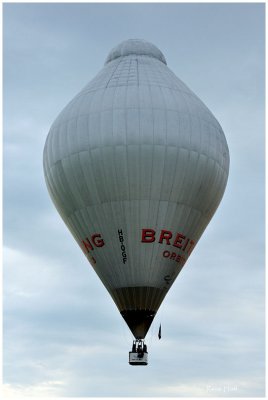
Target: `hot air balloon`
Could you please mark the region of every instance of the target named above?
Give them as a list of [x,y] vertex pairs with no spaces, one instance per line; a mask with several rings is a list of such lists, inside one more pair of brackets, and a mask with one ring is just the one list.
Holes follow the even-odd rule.
[[111,50],[101,71],[66,106],[52,125],[45,144],[43,161],[45,179],[49,193],[59,213],[91,265],[108,291],[135,338],[128,360],[133,365],[146,365],[148,354],[144,339],[162,302],[193,250],[220,203],[226,186],[229,168],[229,151],[223,131],[217,120],[204,104],[167,66],[165,57],[155,45],[141,39],[131,39],[123,42]]

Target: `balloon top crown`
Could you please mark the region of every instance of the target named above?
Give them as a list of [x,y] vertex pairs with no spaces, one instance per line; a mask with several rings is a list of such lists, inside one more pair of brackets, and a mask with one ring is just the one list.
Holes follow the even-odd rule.
[[166,60],[162,52],[153,44],[144,40],[140,39],[130,39],[122,42],[111,50],[106,59],[105,64],[106,64],[120,57],[131,55],[143,55],[155,58],[167,65]]

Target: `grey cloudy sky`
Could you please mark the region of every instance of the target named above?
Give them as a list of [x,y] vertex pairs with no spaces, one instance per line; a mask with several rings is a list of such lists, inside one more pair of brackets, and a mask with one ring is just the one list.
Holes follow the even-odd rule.
[[[94,397],[159,397],[243,397],[264,396],[264,155],[264,4],[245,3],[131,4],[48,4],[6,4],[3,9],[4,125],[3,159],[4,165],[3,197],[4,201],[4,365],[3,376],[5,396]],[[127,364],[132,337],[125,323],[54,208],[46,190],[42,167],[42,152],[47,133],[56,116],[66,104],[101,68],[110,49],[127,38],[142,38],[152,42],[162,50],[169,66],[208,106],[222,125],[229,145],[231,161],[229,180],[224,198],[213,219],[162,305],[147,337],[150,358],[148,368],[134,368]],[[162,340],[158,340],[157,333],[160,320],[162,324]]]

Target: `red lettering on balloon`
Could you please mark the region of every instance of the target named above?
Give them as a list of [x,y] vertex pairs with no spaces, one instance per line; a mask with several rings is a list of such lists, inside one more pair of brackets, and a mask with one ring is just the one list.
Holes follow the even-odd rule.
[[89,238],[88,240],[87,236],[85,240],[82,240],[82,242],[87,252],[91,251],[89,250],[93,250],[93,248],[92,243],[91,245]]
[[[101,236],[101,234],[97,233],[95,234],[93,234],[90,239],[87,237],[83,240],[82,241],[82,247],[84,251],[85,249],[87,254],[94,250],[94,247],[100,247],[104,246],[105,243]],[[95,261],[96,263],[96,260]]]
[[185,238],[185,236],[179,233],[177,233],[176,237],[173,244],[174,247],[181,248],[182,246],[182,242]]
[[182,265],[183,266],[185,264],[186,260],[184,257],[179,254],[175,253],[176,252],[171,252],[167,250],[164,250],[162,254],[163,257],[168,259],[173,260]]
[[194,247],[195,243],[192,239],[190,242],[190,246],[189,246],[187,251],[188,255],[190,255]]
[[185,242],[184,246],[183,247],[182,249],[184,252],[188,244],[190,239],[188,238]]
[[163,243],[163,240],[166,240],[166,244],[169,245],[170,245],[170,240],[172,237],[172,232],[165,230],[161,230],[159,241],[159,243]]
[[142,229],[142,237],[141,242],[146,243],[151,243],[155,241],[155,231],[152,229]]
[[92,240],[92,241],[96,247],[101,247],[105,244],[100,234],[94,234],[94,236],[93,234],[91,238]]
[[[175,237],[173,244],[171,241],[173,234],[172,232],[168,230],[163,229],[160,231],[158,243],[162,244],[171,245],[190,255],[195,245],[195,243],[192,239],[188,238],[183,234],[178,232],[174,234]],[[155,230],[148,228],[142,229],[142,234],[141,243],[153,243],[157,239],[157,235]],[[165,251],[163,254],[164,257],[169,257],[172,259],[177,260],[178,256],[173,256],[177,253],[172,253]],[[179,259],[180,262],[186,260],[181,256],[183,260]]]
[[184,257],[178,254],[176,258],[176,261],[179,263],[184,264],[186,261]]
[[96,261],[94,257],[92,256],[91,255],[91,260],[93,264],[96,264]]

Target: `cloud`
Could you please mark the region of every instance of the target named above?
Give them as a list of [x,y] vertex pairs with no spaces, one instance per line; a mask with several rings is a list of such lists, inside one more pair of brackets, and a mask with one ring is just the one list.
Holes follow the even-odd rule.
[[[12,382],[11,393],[13,389],[22,395],[26,393],[32,396],[40,393],[67,396],[128,396],[132,375],[128,372],[127,355],[130,345],[130,336],[123,320],[96,278],[84,266],[73,268],[60,263],[47,264],[47,260],[6,248],[4,253],[5,275],[5,308],[4,331],[5,381]],[[236,394],[255,393],[256,381],[261,383],[260,372],[263,362],[263,307],[261,293],[256,297],[256,288],[260,287],[261,273],[251,280],[251,290],[246,291],[238,280],[232,280],[231,265],[220,273],[213,265],[217,251],[201,270],[199,260],[206,251],[202,249],[181,274],[168,295],[147,338],[150,359],[147,372],[137,372],[141,387],[135,389],[138,396],[191,396],[207,394],[209,385],[218,388],[237,386]],[[157,335],[158,323],[162,323],[163,338],[158,342]],[[104,368],[110,371],[105,377],[106,385],[102,385]],[[221,282],[221,286],[215,283],[216,276]],[[206,368],[200,368],[205,359]],[[211,388],[208,396],[215,394]],[[235,394],[230,390],[225,396]],[[232,302],[235,295],[238,303]],[[166,367],[162,369],[164,358]],[[59,386],[55,382],[65,382]],[[226,364],[229,369],[223,369]]]
[[23,400],[23,398],[35,397],[39,398],[40,397],[49,397],[47,398],[57,397],[61,396],[61,387],[64,382],[58,381],[48,381],[46,382],[41,382],[40,384],[27,386],[23,385],[18,385],[15,387],[9,384],[4,384],[2,390],[2,394],[3,398],[18,398]]
[[[96,396],[229,397],[264,396],[264,343],[264,263],[264,48],[263,7],[259,5],[174,4],[170,5],[128,4],[105,5],[83,4],[5,4],[4,9],[4,250],[4,369],[4,397],[92,397]],[[144,37],[159,46],[166,56],[169,67],[195,91],[212,110],[223,126],[230,147],[231,161],[230,177],[223,200],[212,221],[164,301],[147,336],[150,364],[145,368],[133,368],[127,364],[132,337],[116,307],[57,213],[47,193],[42,170],[42,155],[45,138],[52,122],[62,108],[101,68],[110,49],[122,40],[130,37]],[[162,326],[162,339],[158,340],[157,335],[160,322]]]

